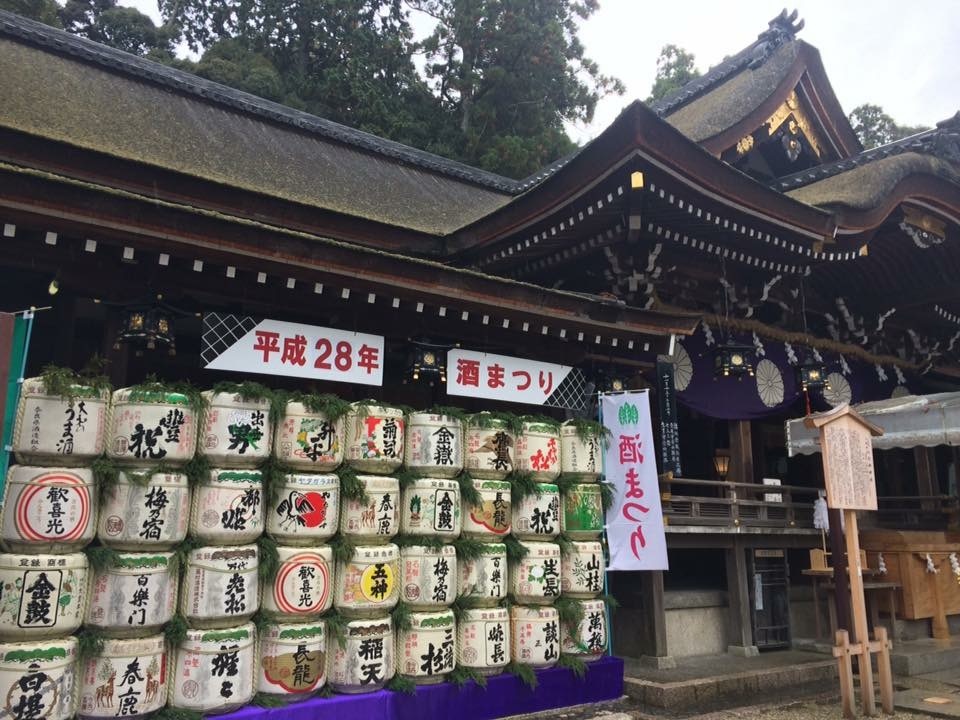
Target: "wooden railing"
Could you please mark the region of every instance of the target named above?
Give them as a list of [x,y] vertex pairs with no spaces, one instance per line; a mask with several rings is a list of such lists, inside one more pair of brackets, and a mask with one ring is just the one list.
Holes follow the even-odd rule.
[[955,525],[960,513],[960,501],[956,497],[945,495],[935,496],[899,496],[878,498],[878,513],[867,513],[864,518],[863,525],[868,526],[908,530],[942,530],[951,525]]
[[660,479],[662,505],[671,525],[721,526],[748,526],[778,528],[812,528],[813,504],[819,493],[813,488],[784,485],[779,486],[673,477]]

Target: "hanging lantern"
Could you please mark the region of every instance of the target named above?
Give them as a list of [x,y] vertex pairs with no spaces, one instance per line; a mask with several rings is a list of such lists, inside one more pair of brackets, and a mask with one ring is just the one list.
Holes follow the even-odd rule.
[[808,356],[800,366],[798,370],[799,382],[803,391],[818,390],[829,390],[830,386],[827,377],[827,370],[824,364],[815,360],[812,356]]
[[444,345],[410,340],[412,347],[409,357],[407,371],[409,379],[415,382],[426,381],[432,386],[438,384],[446,385],[446,350],[459,345]]
[[124,307],[122,324],[117,336],[114,346],[114,350],[119,350],[121,342],[135,345],[137,354],[141,355],[143,349],[154,350],[159,345],[167,348],[170,355],[176,355],[175,338],[172,331],[172,312],[162,305],[158,304],[153,306],[141,305]]
[[741,344],[725,343],[717,347],[715,358],[715,377],[736,377],[740,379],[745,376],[754,376],[753,357],[753,346]]
[[716,474],[721,481],[725,480],[728,474],[729,470],[730,457],[729,450],[723,449],[718,449],[715,454],[713,461]]

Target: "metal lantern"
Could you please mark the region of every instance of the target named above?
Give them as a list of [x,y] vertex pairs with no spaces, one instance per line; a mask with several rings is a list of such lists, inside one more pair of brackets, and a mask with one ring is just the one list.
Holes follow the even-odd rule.
[[723,449],[718,449],[715,454],[713,461],[716,474],[720,480],[725,480],[729,471],[730,457],[729,450]]
[[718,346],[715,358],[715,377],[735,377],[754,376],[753,357],[753,347],[749,345],[727,343]]
[[428,341],[410,340],[412,347],[409,357],[407,370],[410,381],[418,382],[422,379],[428,382],[432,386],[438,383],[442,385],[446,383],[446,352],[452,347],[457,347],[457,345],[435,344]]
[[820,389],[829,391],[830,387],[827,377],[827,370],[824,364],[815,360],[813,357],[808,357],[800,366],[798,371],[800,384],[803,391],[816,390]]

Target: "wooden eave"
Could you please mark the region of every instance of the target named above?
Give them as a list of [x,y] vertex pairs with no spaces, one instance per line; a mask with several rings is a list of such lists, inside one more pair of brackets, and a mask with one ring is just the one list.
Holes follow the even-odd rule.
[[500,319],[526,320],[555,333],[562,327],[569,333],[584,332],[588,336],[665,338],[672,334],[691,334],[699,319],[692,314],[650,312],[569,292],[558,291],[442,265],[436,262],[362,247],[264,222],[119,189],[3,162],[0,166],[0,210],[7,219],[83,237],[99,238],[109,242],[268,272],[309,282],[327,280],[341,287],[420,302],[436,307],[451,307]]

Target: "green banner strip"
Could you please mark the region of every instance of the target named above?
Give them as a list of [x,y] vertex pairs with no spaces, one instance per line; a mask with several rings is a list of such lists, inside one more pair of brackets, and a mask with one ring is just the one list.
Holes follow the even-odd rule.
[[0,501],[4,497],[7,471],[9,464],[12,439],[21,385],[33,321],[33,312],[15,316],[11,335],[0,338],[0,348],[9,340],[6,351],[9,358],[7,377],[5,378],[6,393],[2,429],[2,452],[0,452]]

